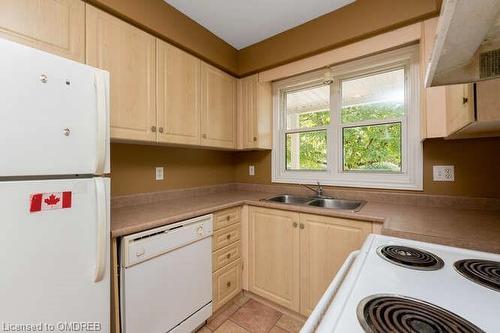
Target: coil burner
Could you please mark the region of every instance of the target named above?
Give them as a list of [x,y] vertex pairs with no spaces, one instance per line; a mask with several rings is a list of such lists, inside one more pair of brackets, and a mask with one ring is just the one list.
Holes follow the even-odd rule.
[[466,260],[461,260],[454,263],[454,267],[461,275],[474,282],[494,290],[500,292],[500,262],[486,260],[472,259],[464,259]]
[[452,333],[456,332],[465,333],[485,332],[461,317],[440,307],[424,301],[404,296],[378,294],[366,298],[361,301],[357,308],[357,316],[359,321],[366,333],[385,333],[389,332],[406,333]]
[[442,259],[432,253],[419,249],[404,246],[392,245],[388,245],[378,248],[377,251],[378,255],[384,259],[394,264],[408,268],[419,270],[437,270],[443,267],[444,263]]

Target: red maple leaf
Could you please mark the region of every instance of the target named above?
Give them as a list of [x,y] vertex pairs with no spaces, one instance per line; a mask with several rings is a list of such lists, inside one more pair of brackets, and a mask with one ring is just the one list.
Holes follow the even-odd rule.
[[48,199],[45,199],[44,202],[48,205],[56,205],[60,200],[61,199],[57,197],[53,194],[51,194]]

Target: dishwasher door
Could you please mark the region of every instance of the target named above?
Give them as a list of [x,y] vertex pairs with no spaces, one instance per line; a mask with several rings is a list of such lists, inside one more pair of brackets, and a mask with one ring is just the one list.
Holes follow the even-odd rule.
[[209,215],[124,237],[121,244],[121,319],[123,333],[143,333],[188,332],[199,326],[211,315],[212,309],[212,265],[211,261],[212,243],[212,215]]

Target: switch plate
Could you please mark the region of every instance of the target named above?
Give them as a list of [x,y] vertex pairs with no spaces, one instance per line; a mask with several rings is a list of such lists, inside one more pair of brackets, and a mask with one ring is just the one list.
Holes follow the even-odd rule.
[[454,166],[452,165],[443,166],[437,165],[438,166],[433,166],[433,181],[454,181]]
[[249,174],[250,176],[254,176],[255,174],[255,167],[253,165],[249,165]]
[[160,180],[164,180],[164,168],[162,167],[156,167],[155,170],[155,178],[157,181]]

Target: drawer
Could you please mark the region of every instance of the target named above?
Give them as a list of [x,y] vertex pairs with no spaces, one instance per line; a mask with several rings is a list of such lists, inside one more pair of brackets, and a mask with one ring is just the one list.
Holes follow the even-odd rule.
[[224,210],[214,213],[213,224],[214,230],[218,230],[225,227],[240,221],[241,212],[241,208],[239,207],[235,207],[228,209]]
[[213,271],[215,271],[232,262],[240,257],[240,243],[239,241],[218,250],[213,253],[212,263]]
[[240,222],[214,232],[213,235],[213,251],[220,249],[239,240],[240,238],[240,227],[241,229]]
[[241,259],[238,260],[220,269],[213,274],[213,311],[215,311],[234,297],[241,291]]

